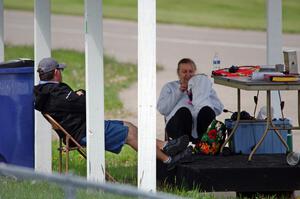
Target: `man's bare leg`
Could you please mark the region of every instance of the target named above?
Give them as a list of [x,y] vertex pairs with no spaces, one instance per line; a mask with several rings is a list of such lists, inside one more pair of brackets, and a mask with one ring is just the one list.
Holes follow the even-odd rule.
[[[125,125],[128,126],[128,136],[126,142],[129,145],[135,150],[137,151],[138,149],[138,131],[136,126],[129,122],[124,122]],[[156,155],[159,160],[164,161],[168,160],[170,158],[166,154],[161,151],[166,142],[160,140],[156,140]]]
[[126,141],[126,145],[127,144],[133,148],[133,149],[137,151],[138,149],[138,142],[137,127],[131,123],[129,122],[125,122],[124,120],[124,125],[128,127],[128,133]]

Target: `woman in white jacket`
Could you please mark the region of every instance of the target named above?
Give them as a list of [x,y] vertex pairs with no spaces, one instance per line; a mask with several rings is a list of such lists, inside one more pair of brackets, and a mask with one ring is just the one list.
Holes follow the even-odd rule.
[[200,139],[213,119],[223,111],[223,104],[221,103],[212,87],[212,83],[208,77],[203,74],[195,75],[196,71],[196,66],[193,60],[187,58],[183,58],[178,63],[177,72],[179,80],[168,82],[162,89],[157,104],[157,108],[160,113],[165,116],[166,122],[166,132],[170,138],[175,139],[183,135],[187,134],[192,142],[195,142]]

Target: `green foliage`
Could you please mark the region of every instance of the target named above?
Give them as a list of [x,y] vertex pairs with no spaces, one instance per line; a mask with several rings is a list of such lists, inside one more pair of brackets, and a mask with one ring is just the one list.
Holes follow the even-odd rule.
[[[108,56],[104,56],[104,79],[105,111],[114,111],[122,109],[123,105],[118,96],[120,90],[128,87],[129,85],[137,80],[137,69],[136,65],[131,64],[127,63],[120,63],[115,59]],[[84,53],[79,52],[71,50],[58,49],[52,51],[52,55],[58,62],[67,63],[67,68],[63,72],[63,81],[67,83],[75,90],[81,88],[85,88],[85,60]],[[29,46],[17,46],[5,45],[5,60],[10,60],[23,57],[34,59],[33,47]]]
[[[199,26],[241,29],[262,30],[266,30],[266,6],[265,0],[226,0],[228,1],[220,0],[160,0],[155,2],[157,3],[157,22]],[[103,17],[121,19],[137,20],[137,0],[103,0]],[[298,23],[300,19],[300,0],[282,0],[283,10],[283,28],[284,32],[296,33],[300,33],[300,23]],[[84,11],[84,0],[51,0],[52,13],[62,14],[83,15]],[[5,8],[14,9],[33,10],[34,0],[4,0]]]

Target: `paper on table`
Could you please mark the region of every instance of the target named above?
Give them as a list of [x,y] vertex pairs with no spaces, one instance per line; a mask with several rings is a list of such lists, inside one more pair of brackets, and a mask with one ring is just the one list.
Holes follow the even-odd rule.
[[279,72],[253,72],[251,78],[253,80],[264,80],[264,76],[267,75],[275,75],[273,76],[279,75],[283,75],[283,73]]

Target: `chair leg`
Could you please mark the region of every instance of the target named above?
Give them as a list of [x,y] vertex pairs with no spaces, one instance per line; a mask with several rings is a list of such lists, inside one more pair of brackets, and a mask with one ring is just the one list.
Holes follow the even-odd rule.
[[60,138],[59,141],[59,168],[58,169],[59,173],[62,173],[62,149],[63,151],[62,146],[62,138]]
[[65,162],[66,160],[66,166],[65,164],[66,167],[66,171],[65,172],[67,175],[68,171],[69,157],[69,137],[67,137],[66,140],[66,158]]
[[108,181],[115,183],[117,182],[111,174],[107,171],[105,171],[105,179]]
[[167,132],[165,130],[165,141],[169,141],[169,137]]
[[77,150],[86,160],[86,155],[81,149],[77,149]]
[[65,174],[66,173],[67,175],[68,171],[69,157],[69,151],[70,150],[66,149],[66,166],[65,164],[66,168]]

